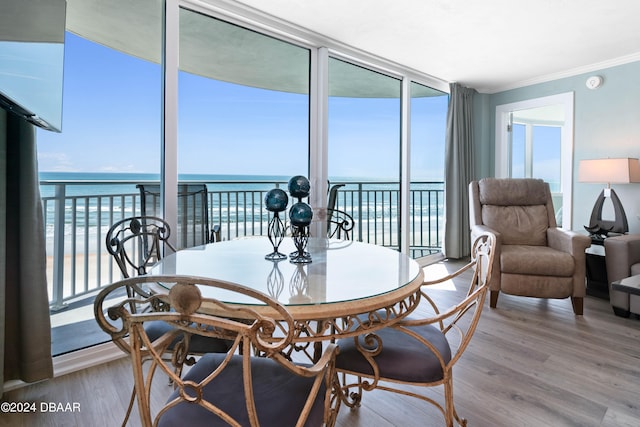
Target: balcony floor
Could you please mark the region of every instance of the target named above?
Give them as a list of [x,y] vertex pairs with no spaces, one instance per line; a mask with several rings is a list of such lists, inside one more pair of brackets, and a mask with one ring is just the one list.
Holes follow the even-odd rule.
[[97,324],[93,311],[94,294],[68,304],[65,309],[56,311],[51,311],[51,346],[52,356],[57,356],[110,341],[110,336],[103,331]]

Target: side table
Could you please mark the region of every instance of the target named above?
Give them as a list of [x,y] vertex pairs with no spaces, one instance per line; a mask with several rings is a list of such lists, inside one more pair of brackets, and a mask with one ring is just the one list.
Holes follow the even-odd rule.
[[635,275],[610,283],[613,290],[629,293],[629,294],[640,295],[640,275]]
[[604,239],[598,236],[590,236],[593,244],[585,250],[586,266],[586,294],[592,296],[609,300],[609,290],[607,272],[605,258]]

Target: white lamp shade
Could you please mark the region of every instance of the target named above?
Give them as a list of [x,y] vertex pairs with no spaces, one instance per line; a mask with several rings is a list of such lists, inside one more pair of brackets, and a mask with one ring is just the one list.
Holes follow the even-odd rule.
[[578,178],[579,182],[596,183],[627,183],[640,182],[640,161],[636,158],[607,158],[605,159],[581,160],[579,166],[579,174]]

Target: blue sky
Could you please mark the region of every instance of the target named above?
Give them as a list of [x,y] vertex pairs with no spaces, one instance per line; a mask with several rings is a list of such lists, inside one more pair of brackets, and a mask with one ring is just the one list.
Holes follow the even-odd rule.
[[[532,146],[533,176],[544,180],[550,183],[552,191],[561,191],[560,185],[561,179],[561,128],[557,126],[534,125],[532,128]],[[518,178],[525,177],[525,146],[526,134],[525,125],[516,123],[513,127],[512,170],[512,176]]]
[[[159,65],[126,55],[67,33],[65,49],[63,128],[61,134],[38,130],[39,167],[41,171],[88,172],[159,172],[159,145],[161,130],[161,74]],[[179,83],[179,171],[183,173],[292,175],[307,173],[308,139],[308,96],[246,87],[181,73]],[[329,171],[331,176],[347,177],[392,178],[398,176],[399,130],[399,99],[369,99],[331,98],[329,106]],[[444,156],[444,133],[447,97],[417,99],[412,105],[413,124],[412,129],[413,179],[442,180]]]

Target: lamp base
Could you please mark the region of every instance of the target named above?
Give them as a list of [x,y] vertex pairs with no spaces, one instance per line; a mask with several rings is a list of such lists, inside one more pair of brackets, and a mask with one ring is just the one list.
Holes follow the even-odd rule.
[[591,235],[597,235],[606,236],[610,233],[614,233],[623,234],[628,232],[628,225],[627,218],[621,203],[617,195],[614,190],[608,188],[607,191],[611,200],[614,210],[614,220],[612,221],[602,219],[602,209],[607,196],[604,189],[602,190],[595,203],[591,214],[589,226],[583,226]]

